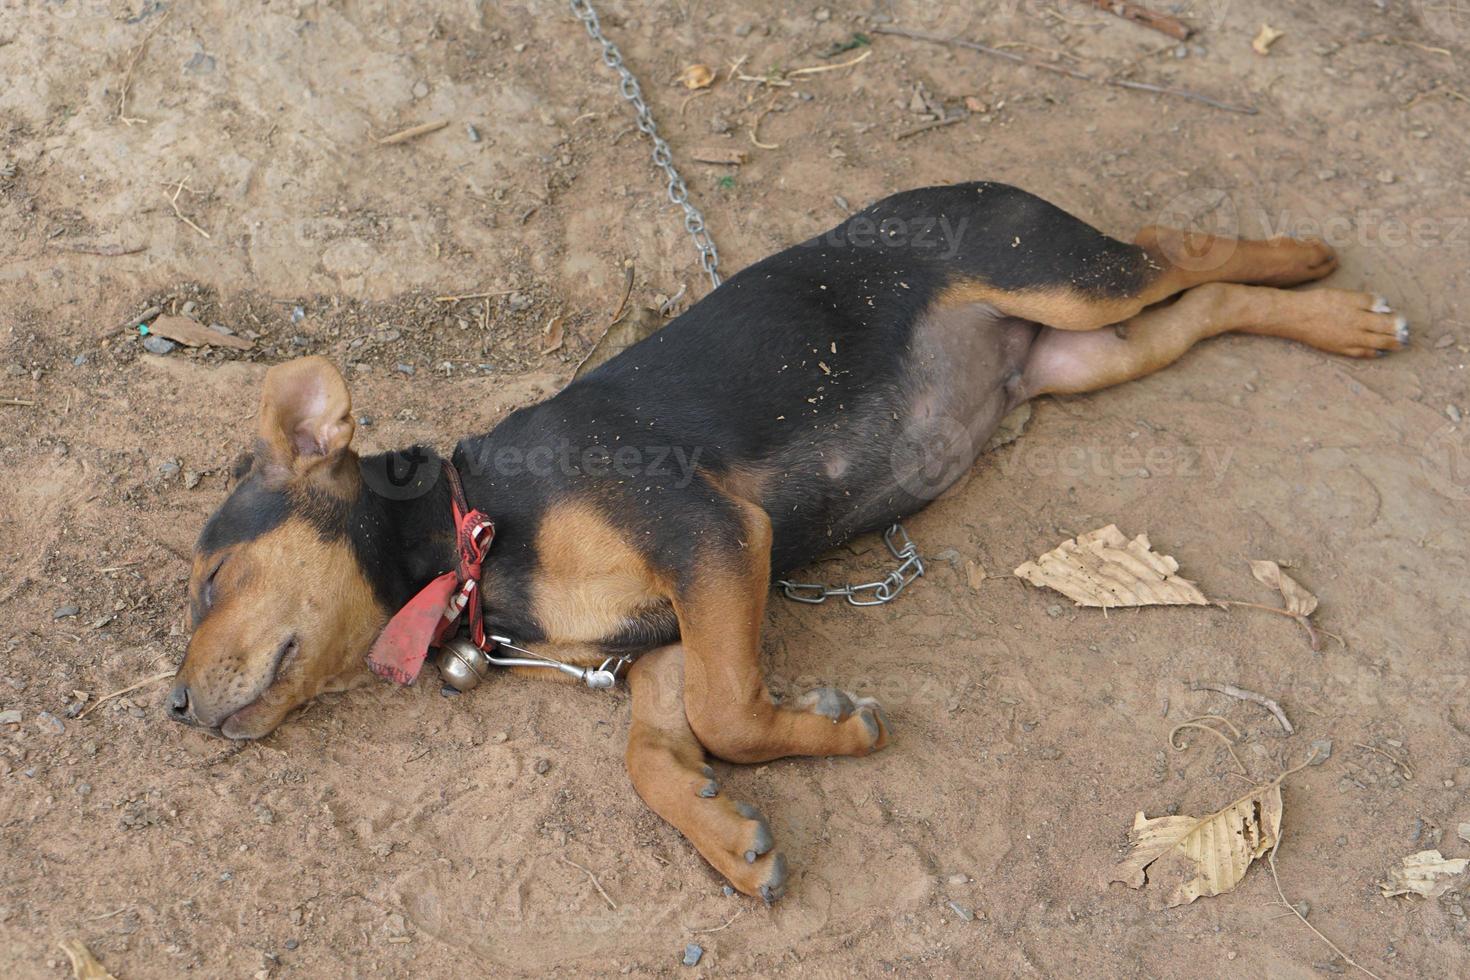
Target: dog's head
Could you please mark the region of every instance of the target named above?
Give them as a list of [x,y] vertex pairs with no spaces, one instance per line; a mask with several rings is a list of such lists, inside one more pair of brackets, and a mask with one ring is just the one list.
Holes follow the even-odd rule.
[[370,677],[362,657],[390,614],[374,591],[348,531],[359,496],[364,492],[357,454],[351,448],[354,426],[348,389],[338,370],[324,358],[307,357],[273,367],[264,378],[255,451],[236,463],[236,485],[222,506],[210,517],[195,546],[188,593],[193,632],[174,686],[164,702],[169,717],[237,739],[259,738],[273,730],[292,709],[325,691],[344,689]]

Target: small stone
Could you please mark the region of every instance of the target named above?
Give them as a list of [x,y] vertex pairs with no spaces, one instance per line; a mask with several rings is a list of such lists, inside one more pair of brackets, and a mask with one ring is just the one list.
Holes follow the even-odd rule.
[[202,479],[202,474],[196,471],[186,471],[184,475],[184,484],[187,489],[195,489],[200,483]]
[[231,328],[219,323],[212,323],[208,325],[208,329],[225,336],[233,336],[234,332]]
[[1457,828],[1457,834],[1462,841],[1466,843],[1470,843],[1470,822],[1465,823],[1460,823]]
[[508,732],[502,731],[494,734],[490,739],[492,743],[500,744],[506,742],[508,739]]
[[684,950],[682,961],[683,966],[692,967],[698,965],[702,957],[704,951],[702,947],[695,943],[688,943]]
[[947,883],[952,886],[959,886],[967,884],[970,880],[967,875],[960,873],[956,873],[948,876]]
[[1047,607],[1047,612],[1048,616],[1055,619],[1063,615],[1064,611],[1063,607],[1059,604],[1052,604]]
[[356,420],[358,425],[365,427],[371,427],[374,423],[374,418],[370,415],[360,415]]
[[85,365],[88,359],[86,354],[77,354],[72,361],[73,365],[79,367]]
[[970,922],[974,921],[975,916],[972,909],[955,901],[949,901],[946,906],[955,913],[961,919],[966,922]]
[[298,323],[305,319],[306,315],[304,308],[298,305],[293,307],[290,319],[293,324]]
[[551,769],[551,762],[547,759],[542,758],[535,763],[535,770],[537,774],[544,775]]
[[1313,766],[1321,765],[1331,757],[1333,749],[1333,741],[1328,738],[1318,738],[1311,743],[1309,749],[1309,757]]
[[150,334],[144,337],[142,343],[147,352],[157,355],[166,355],[173,351],[177,346],[174,342],[158,336]]
[[76,793],[84,798],[91,795],[93,789],[90,783],[82,782],[76,786]]
[[169,460],[160,464],[158,468],[159,474],[167,480],[179,474],[181,467],[178,461]]
[[750,35],[753,30],[753,24],[749,23],[742,23],[734,28],[733,32],[736,37],[744,38]]
[[64,734],[66,730],[63,721],[49,712],[42,711],[37,716],[37,720],[43,730],[50,732],[52,734]]
[[509,295],[508,302],[509,308],[513,311],[521,311],[526,309],[531,305],[532,301],[530,297],[520,292],[514,292]]
[[1394,172],[1386,169],[1376,174],[1375,179],[1379,182],[1386,185],[1395,183],[1397,178]]
[[284,948],[288,950],[296,950],[299,946],[299,941],[294,938],[289,938],[283,942]]
[[22,712],[17,709],[8,709],[0,712],[0,725],[13,724],[19,724],[22,719]]
[[1444,334],[1435,342],[1434,349],[1445,349],[1455,344],[1455,337],[1451,334]]
[[1456,405],[1451,404],[1446,407],[1446,415],[1453,423],[1458,424],[1463,420],[1463,415],[1461,411]]
[[[722,887],[722,894],[726,897],[730,897],[736,894],[736,891],[732,885],[727,884]],[[1463,825],[1469,827],[1470,825]],[[1470,838],[1466,839],[1470,841]]]
[[430,92],[430,88],[427,82],[420,80],[413,85],[412,92],[414,99],[422,99],[428,96]]
[[415,368],[414,365],[406,363],[399,363],[395,365],[395,370],[400,373],[411,377],[415,372]]
[[471,143],[479,143],[481,140],[481,136],[477,128],[471,124],[466,124],[465,128],[467,137]]
[[818,22],[826,22],[830,20],[832,15],[830,10],[826,8],[821,8],[815,12],[814,19]]
[[78,604],[71,603],[59,607],[53,611],[53,620],[59,620],[74,617],[79,614],[80,610]]
[[1336,178],[1339,175],[1335,169],[1325,169],[1317,171],[1317,178],[1322,181],[1328,181]]
[[711,132],[715,134],[722,135],[730,133],[734,126],[726,116],[717,113],[710,118],[709,125]]

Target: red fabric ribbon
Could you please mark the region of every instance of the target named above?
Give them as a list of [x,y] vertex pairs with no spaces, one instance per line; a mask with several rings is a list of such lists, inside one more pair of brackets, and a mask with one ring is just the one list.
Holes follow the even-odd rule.
[[462,612],[467,613],[471,640],[483,649],[485,645],[483,607],[478,596],[478,586],[484,560],[494,536],[494,525],[484,513],[469,508],[457,470],[445,459],[442,470],[450,486],[457,554],[456,569],[437,576],[396,613],[376,640],[367,657],[368,666],[377,675],[401,685],[412,684],[421,670],[429,649],[441,645],[452,630]]

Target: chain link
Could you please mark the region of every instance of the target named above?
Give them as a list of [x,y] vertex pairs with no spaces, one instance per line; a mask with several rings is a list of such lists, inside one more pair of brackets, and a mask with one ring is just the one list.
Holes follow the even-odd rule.
[[601,45],[603,64],[619,73],[621,95],[634,107],[638,129],[649,137],[653,147],[652,159],[668,179],[668,199],[683,210],[685,227],[698,250],[700,263],[714,287],[720,286],[722,280],[718,270],[719,256],[701,210],[690,202],[687,185],[675,167],[669,145],[659,134],[648,105],[643,98],[638,81],[625,65],[619,48],[603,34],[597,14],[588,0],[569,0],[570,8],[583,24],[590,38]]
[[908,585],[925,574],[925,567],[916,547],[901,524],[894,524],[884,533],[884,541],[890,553],[901,564],[880,580],[858,585],[831,586],[782,580],[777,582],[788,599],[807,604],[821,604],[831,597],[843,597],[850,605],[862,607],[882,605],[893,601]]

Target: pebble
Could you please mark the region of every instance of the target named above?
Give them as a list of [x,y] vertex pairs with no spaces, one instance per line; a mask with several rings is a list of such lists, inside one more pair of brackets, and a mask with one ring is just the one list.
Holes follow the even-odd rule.
[[305,319],[306,315],[304,308],[298,305],[293,307],[290,319],[293,324],[298,323]]
[[86,354],[79,354],[74,357],[72,362],[74,366],[82,366],[86,364],[88,360]]
[[1455,342],[1455,337],[1451,334],[1445,334],[1438,339],[1434,345],[1436,349],[1444,349],[1452,346]]
[[414,365],[406,363],[400,363],[395,365],[395,370],[402,374],[411,376],[415,373],[415,369]]
[[509,295],[508,302],[509,308],[513,311],[520,311],[526,309],[531,305],[532,301],[530,297],[520,292],[514,292]]
[[415,83],[412,90],[412,93],[415,99],[422,99],[428,96],[430,88],[426,81],[420,80]]
[[59,620],[77,616],[81,610],[77,604],[66,604],[55,609],[53,613],[53,620]]
[[22,712],[18,709],[8,709],[0,712],[0,725],[11,724],[19,724],[22,719]]
[[370,415],[362,415],[357,418],[357,424],[364,427],[371,427],[374,423],[374,418]]
[[196,471],[187,471],[184,476],[184,482],[186,489],[194,489],[199,485],[202,479],[202,474]]
[[151,334],[144,337],[142,343],[145,350],[156,355],[166,355],[173,351],[177,345],[172,341]]
[[975,917],[973,910],[966,906],[954,901],[948,901],[947,906],[965,922],[973,922]]
[[471,124],[466,124],[466,134],[468,139],[474,143],[479,143],[481,140],[481,136],[477,128]]
[[1063,615],[1064,609],[1060,604],[1052,604],[1047,607],[1047,612],[1048,616],[1055,619]]
[[1446,410],[1446,414],[1452,422],[1459,424],[1462,420],[1463,416],[1461,410],[1456,406],[1452,404],[1447,406]]
[[695,943],[688,943],[684,950],[682,961],[683,965],[691,967],[698,965],[702,957],[704,951],[702,947]]
[[66,730],[63,721],[49,712],[42,711],[37,716],[37,720],[44,730],[54,734],[64,734]]
[[[727,884],[722,887],[722,893],[726,898],[735,895],[736,891],[732,885]],[[1461,825],[1464,827],[1470,828],[1470,825]],[[1466,837],[1466,841],[1470,841],[1470,837]]]
[[722,135],[730,133],[734,126],[726,116],[717,113],[710,118],[709,125],[710,131],[715,134]]
[[1470,843],[1470,823],[1460,823],[1457,828],[1457,834],[1462,841],[1466,843]]
[[220,323],[212,323],[208,325],[208,329],[226,336],[233,336],[235,332],[230,328]]
[[753,24],[749,23],[742,23],[734,28],[733,32],[736,37],[743,38],[749,36],[753,30]]
[[82,782],[76,786],[76,792],[79,796],[86,797],[91,795],[93,789],[90,783]]
[[963,873],[950,874],[947,880],[948,885],[957,886],[969,883],[969,877]]
[[299,941],[294,938],[288,938],[283,944],[284,948],[288,950],[293,950],[297,949],[299,945]]
[[550,771],[551,763],[548,759],[539,759],[535,764],[535,771],[539,774],[543,775]]
[[165,478],[171,478],[177,476],[181,469],[180,463],[171,460],[161,463],[158,468],[159,474]]

